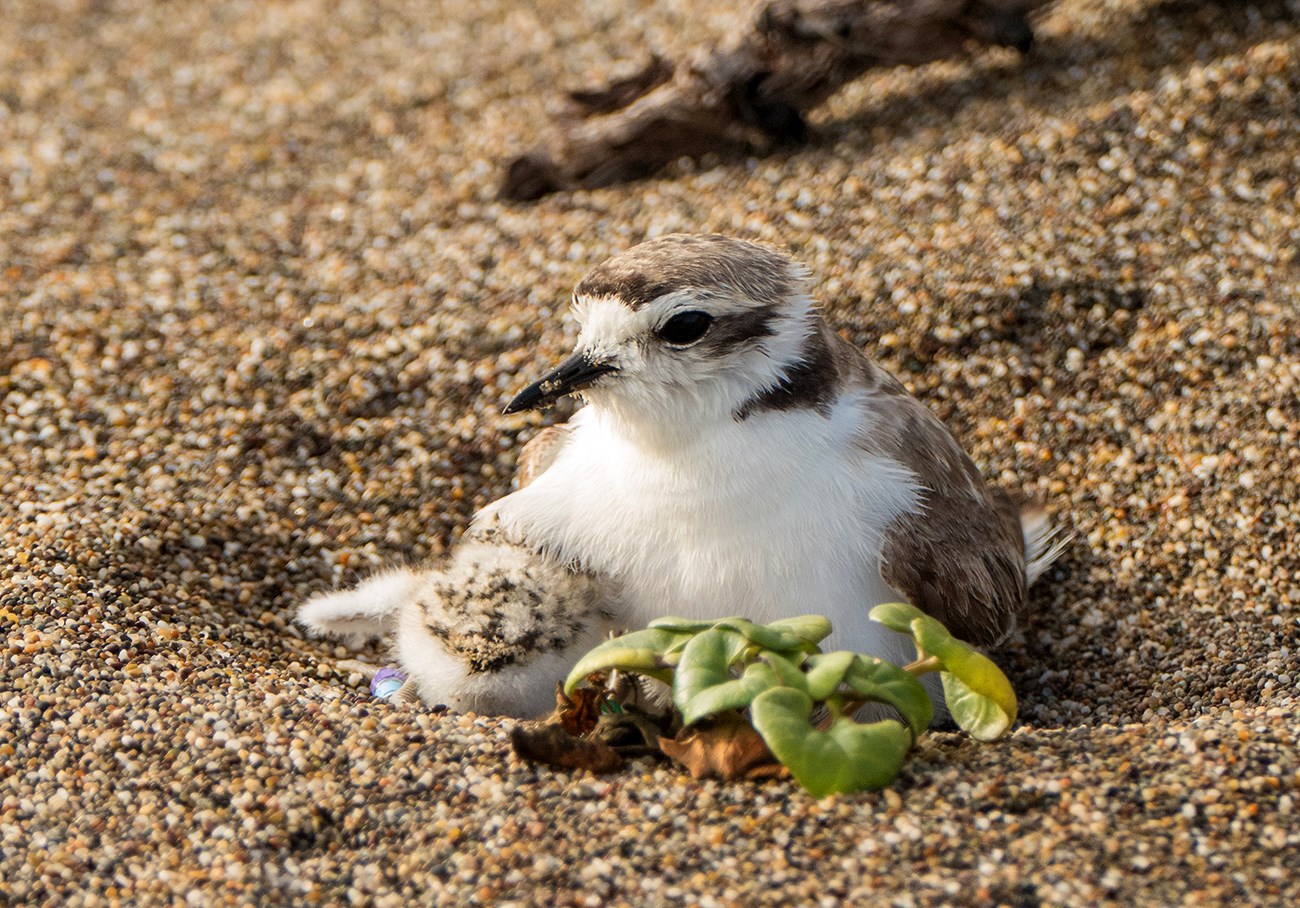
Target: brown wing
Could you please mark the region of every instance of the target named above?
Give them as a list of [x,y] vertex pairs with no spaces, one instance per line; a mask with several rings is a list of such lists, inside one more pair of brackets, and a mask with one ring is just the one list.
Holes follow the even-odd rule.
[[544,428],[524,446],[519,455],[516,475],[517,487],[522,488],[528,485],[538,476],[550,467],[567,441],[571,428],[562,424]]
[[884,579],[919,608],[941,621],[958,638],[977,646],[993,646],[1004,640],[1015,628],[1016,616],[1025,601],[1027,586],[1021,530],[1016,506],[1002,490],[994,490],[983,502],[971,496],[929,492],[924,499],[925,511],[898,520],[886,533],[881,572]]
[[[945,425],[876,363],[857,353],[852,380],[866,392],[864,424],[870,427],[861,442],[865,451],[895,459],[915,472],[925,489],[921,512],[898,519],[885,533],[881,573],[886,582],[922,610],[942,621],[956,637],[984,647],[1001,641],[1014,629],[1016,616],[1025,601],[1027,587],[1023,533],[1017,504],[1002,490],[988,487],[973,463]],[[838,338],[843,357],[848,360],[848,343]]]

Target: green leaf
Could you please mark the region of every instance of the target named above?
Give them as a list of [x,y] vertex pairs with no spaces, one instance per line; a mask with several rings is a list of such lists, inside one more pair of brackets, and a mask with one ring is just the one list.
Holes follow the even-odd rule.
[[652,649],[658,652],[666,654],[689,640],[693,634],[669,631],[662,629],[647,628],[622,635],[603,642],[591,652],[618,644],[624,647]]
[[874,607],[869,614],[871,619],[876,621],[895,631],[913,636],[912,622],[918,618],[928,617],[919,609],[907,603],[896,602],[883,604]]
[[779,680],[781,686],[789,687],[807,692],[807,678],[796,663],[775,652],[764,652],[761,657],[762,661],[768,665]]
[[952,716],[959,726],[974,738],[981,741],[993,741],[1005,735],[1015,721],[1016,709],[1014,694],[1011,695],[1009,709],[1005,699],[999,700],[977,691],[953,673],[943,672],[941,676],[947,705]]
[[969,646],[951,635],[943,624],[930,616],[922,614],[912,622],[912,634],[918,646],[927,654],[935,656],[941,660],[945,660],[945,654],[952,655],[962,648],[969,650]]
[[1011,683],[993,661],[966,643],[953,637],[940,622],[927,615],[913,621],[915,639],[920,647],[940,661],[941,677],[949,712],[960,727],[977,740],[992,741],[1004,735],[1014,723],[1017,712],[1017,701]]
[[[688,724],[715,711],[712,704],[726,702],[742,696],[746,688],[736,685],[714,695],[697,706],[692,705],[695,698],[713,689],[731,684],[738,680],[731,677],[731,665],[749,646],[749,641],[737,631],[720,627],[712,627],[693,636],[681,651],[673,685],[673,704],[683,716],[683,723]],[[735,707],[723,705],[720,709]]]
[[795,663],[774,652],[764,652],[760,660],[748,665],[740,678],[731,678],[730,668],[741,654],[749,648],[749,642],[735,630],[715,628],[698,635],[683,651],[681,661],[677,668],[673,694],[674,704],[681,715],[683,725],[690,725],[706,717],[730,710],[747,708],[755,697],[769,689],[782,686],[802,690],[807,686],[805,676]]
[[707,717],[731,710],[745,709],[762,692],[781,685],[781,680],[768,662],[757,662],[748,666],[740,678],[733,679],[697,690],[688,697],[682,696],[676,687],[674,691],[674,702],[681,716],[683,726],[689,726]]
[[830,653],[810,655],[806,663],[806,678],[805,682],[809,696],[816,702],[823,701],[835,693],[843,682],[845,675],[857,657],[855,653],[844,651],[838,651]]
[[[719,624],[718,619],[708,620],[700,620],[669,616],[653,620],[649,623],[648,628],[668,630],[676,633],[695,634],[712,628]],[[732,620],[745,620],[740,618],[722,619],[723,621]]]
[[718,627],[735,630],[760,647],[781,652],[812,649],[831,632],[830,622],[822,616],[807,615],[779,620],[767,625],[759,625],[743,617],[736,616],[713,620],[701,620],[676,617],[667,617],[654,620],[648,626],[653,629],[663,629],[678,633],[694,634]]
[[1004,735],[1014,723],[1017,712],[1017,701],[1010,682],[992,660],[952,635],[940,622],[913,606],[903,603],[890,603],[873,608],[871,617],[890,628],[911,635],[920,651],[938,660],[948,709],[956,723],[977,740],[990,741]]
[[819,615],[805,615],[796,617],[777,620],[766,625],[766,629],[790,634],[803,640],[814,647],[831,634],[832,626],[828,619]]
[[977,740],[991,741],[1004,736],[1015,722],[1018,706],[1014,691],[1008,679],[992,660],[961,643],[964,652],[951,653],[943,659],[945,671],[940,672],[949,711],[959,726]]
[[633,672],[666,681],[672,680],[671,663],[667,655],[692,636],[653,628],[635,632],[605,641],[584,655],[570,672],[565,683],[565,691],[569,694],[589,674],[613,670]]
[[890,720],[865,725],[840,717],[825,731],[817,730],[809,721],[814,704],[807,694],[791,688],[777,687],[761,694],[750,704],[753,724],[775,756],[788,767],[795,778],[810,794],[819,798],[829,794],[885,787],[897,776],[911,743],[911,736],[901,723]]
[[1016,697],[1008,679],[992,661],[969,645],[952,636],[939,621],[909,606],[901,607],[891,606],[888,616],[892,621],[900,619],[910,608],[912,615],[910,631],[919,649],[938,660],[948,709],[957,724],[978,740],[989,741],[1004,735],[1014,722],[1017,711]]
[[914,676],[893,664],[873,657],[856,655],[844,676],[844,683],[857,695],[866,700],[885,703],[893,707],[903,716],[914,735],[919,737],[932,721],[933,707],[930,697],[923,686]]
[[731,629],[741,634],[752,643],[762,649],[784,653],[791,652],[805,652],[816,648],[816,644],[791,632],[760,625],[743,618],[730,618],[717,622],[716,627]]

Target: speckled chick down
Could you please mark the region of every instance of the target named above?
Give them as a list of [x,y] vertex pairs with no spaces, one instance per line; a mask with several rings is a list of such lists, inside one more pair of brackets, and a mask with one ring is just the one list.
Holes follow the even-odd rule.
[[489,530],[460,545],[443,567],[419,570],[404,569],[380,574],[353,590],[320,596],[303,604],[298,617],[311,630],[355,641],[388,635],[394,655],[424,702],[446,705],[461,711],[526,716],[542,713],[554,703],[553,687],[535,682],[538,677],[562,678],[582,654],[602,640],[612,627],[606,606],[612,591],[593,575],[571,569],[547,556],[504,541]]

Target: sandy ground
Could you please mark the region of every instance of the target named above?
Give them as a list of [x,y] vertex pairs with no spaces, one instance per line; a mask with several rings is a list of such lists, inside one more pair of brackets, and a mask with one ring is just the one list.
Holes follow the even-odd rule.
[[[737,26],[744,3],[635,2],[5,2],[0,47],[0,707],[0,901],[21,905],[341,903],[793,905],[881,899],[900,904],[1297,903],[1300,899],[1300,627],[1300,7],[1295,3],[1065,1],[1040,23],[1037,49],[868,76],[817,114],[814,144],[791,155],[678,167],[657,180],[513,207],[491,201],[499,156],[527,148],[553,113],[557,90],[628,70],[650,44],[670,52]],[[935,734],[893,790],[814,802],[789,784],[699,784],[661,764],[602,778],[547,772],[511,758],[502,720],[387,706],[333,665],[350,654],[296,633],[294,603],[381,565],[442,554],[476,507],[501,494],[537,418],[498,415],[509,395],[565,351],[573,329],[559,319],[574,281],[611,251],[669,230],[719,231],[788,245],[815,270],[829,318],[948,420],[988,476],[1022,484],[1043,498],[1079,538],[1033,599],[1034,615],[1018,647],[1002,655],[1024,703],[1022,728],[996,746]]]

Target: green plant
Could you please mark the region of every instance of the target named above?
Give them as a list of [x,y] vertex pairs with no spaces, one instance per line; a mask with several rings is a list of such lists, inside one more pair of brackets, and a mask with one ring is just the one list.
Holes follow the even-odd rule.
[[[709,722],[729,735],[752,726],[773,755],[813,796],[884,787],[896,777],[911,747],[932,721],[932,704],[918,676],[939,672],[950,712],[957,724],[978,740],[991,741],[1005,734],[1014,722],[1017,701],[1008,680],[991,660],[949,634],[942,624],[909,604],[889,603],[872,609],[871,618],[894,630],[909,635],[916,644],[917,660],[903,667],[868,656],[842,651],[822,653],[817,645],[832,631],[829,621],[819,616],[805,616],[759,625],[739,617],[707,622],[664,617],[645,629],[606,641],[579,660],[564,685],[569,695],[589,676],[616,671],[658,679],[672,686],[672,703],[685,730]],[[891,706],[899,717],[859,723],[853,715],[868,702]]]

